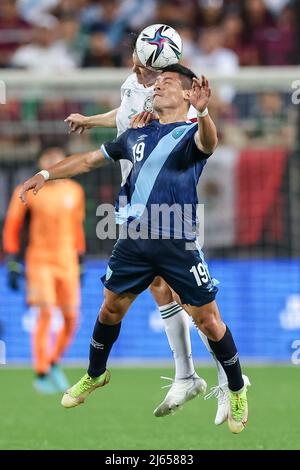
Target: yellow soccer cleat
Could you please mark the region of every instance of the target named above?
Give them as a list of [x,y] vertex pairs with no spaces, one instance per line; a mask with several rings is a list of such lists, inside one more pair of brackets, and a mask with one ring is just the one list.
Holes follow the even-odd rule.
[[107,370],[97,378],[92,378],[86,373],[77,383],[67,390],[63,396],[61,403],[63,407],[68,408],[75,407],[83,403],[88,395],[97,388],[104,386],[109,382],[110,378],[110,372]]
[[247,392],[247,388],[251,385],[249,380],[247,376],[243,375],[244,383],[244,387],[240,393],[233,392],[229,390],[229,404],[228,425],[231,432],[237,434],[243,431],[247,423],[248,419],[248,411]]

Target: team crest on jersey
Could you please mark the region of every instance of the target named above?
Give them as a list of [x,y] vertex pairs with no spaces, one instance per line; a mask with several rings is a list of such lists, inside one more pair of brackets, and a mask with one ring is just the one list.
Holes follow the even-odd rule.
[[125,89],[124,91],[124,95],[128,97],[132,96],[131,95],[131,89]]
[[181,129],[176,129],[172,132],[172,136],[176,139],[177,139],[184,133],[185,129],[185,128]]
[[148,96],[145,101],[144,104],[143,110],[147,112],[153,112],[153,106],[152,97],[150,96]]

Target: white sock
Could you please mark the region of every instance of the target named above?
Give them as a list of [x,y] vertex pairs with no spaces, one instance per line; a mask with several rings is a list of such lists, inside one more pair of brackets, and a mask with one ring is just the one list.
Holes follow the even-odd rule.
[[204,344],[209,352],[216,363],[218,372],[218,383],[220,387],[221,387],[228,383],[227,377],[225,372],[221,364],[217,359],[211,348],[207,337],[197,328],[198,333]]
[[189,329],[188,315],[180,306],[177,302],[174,301],[166,305],[158,307],[164,321],[164,325],[169,344],[172,351],[175,363],[175,379],[182,379],[190,377],[195,373],[195,370],[192,358],[191,343]]

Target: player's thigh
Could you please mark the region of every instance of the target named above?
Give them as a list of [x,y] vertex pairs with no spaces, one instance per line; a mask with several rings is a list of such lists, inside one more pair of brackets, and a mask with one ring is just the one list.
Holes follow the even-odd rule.
[[163,306],[168,304],[174,301],[173,295],[172,291],[166,282],[162,277],[156,276],[158,277],[155,277],[149,288],[158,306]]
[[31,305],[35,305],[43,307],[47,307],[52,306],[56,304],[55,276],[52,266],[50,264],[40,263],[35,262],[35,263],[28,262],[26,266],[26,272],[27,302]]
[[113,292],[106,288],[104,288],[104,300],[99,313],[99,320],[106,324],[114,324],[118,323],[122,320],[126,313],[128,309],[137,296],[136,294],[130,293],[117,293]]
[[182,304],[187,304],[195,306],[201,306],[209,303],[214,300],[218,290],[216,286],[217,281],[211,277],[202,252],[196,244],[187,243],[183,240],[163,240],[161,246],[161,256],[158,262],[159,266],[159,273],[169,285],[178,295]]
[[80,303],[80,286],[79,267],[75,265],[76,266],[69,266],[67,270],[62,268],[57,268],[56,285],[56,291],[57,305],[65,312],[69,312],[69,315],[77,313]]
[[142,251],[139,240],[124,239],[119,239],[116,244],[109,260],[106,275],[102,277],[102,281],[106,289],[116,294],[126,294],[128,293],[138,295],[146,289],[153,281],[156,275],[156,272],[151,263],[142,257]]

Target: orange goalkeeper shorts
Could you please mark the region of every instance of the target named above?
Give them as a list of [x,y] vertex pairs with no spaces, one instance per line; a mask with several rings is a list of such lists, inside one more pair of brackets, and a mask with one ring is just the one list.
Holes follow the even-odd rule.
[[80,303],[80,289],[79,268],[78,264],[68,265],[68,269],[55,264],[33,262],[35,263],[27,263],[26,269],[27,287],[27,300],[29,304],[41,306],[42,305],[57,306],[61,308],[77,308]]

